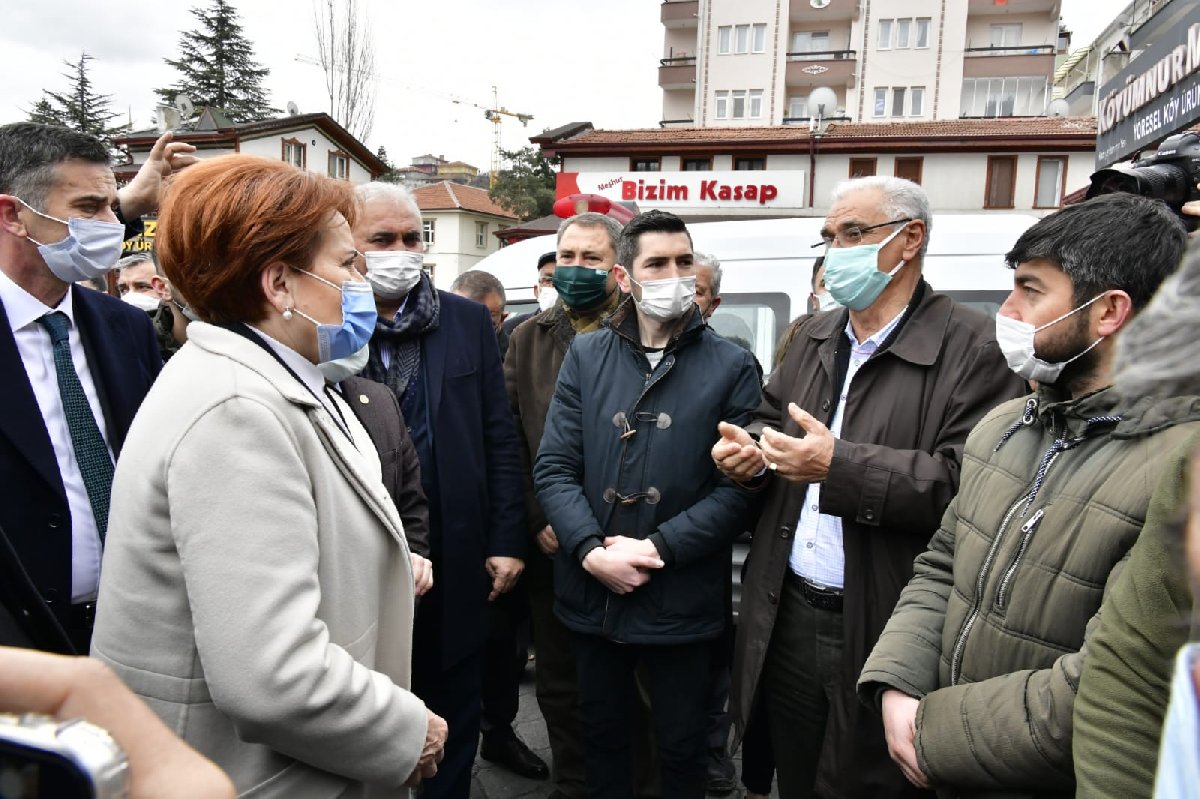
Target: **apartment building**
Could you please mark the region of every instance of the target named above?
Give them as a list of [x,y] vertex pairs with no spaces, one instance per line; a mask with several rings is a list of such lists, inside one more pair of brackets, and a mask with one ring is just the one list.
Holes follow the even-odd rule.
[[[1057,55],[1065,53],[1070,40],[1059,24],[1060,0],[711,0],[664,0],[660,16],[666,34],[658,81],[663,93],[662,127],[753,127],[810,122],[815,117],[860,123],[1043,115],[1050,100]],[[832,90],[837,99],[834,108],[814,108],[809,96],[820,86]]]

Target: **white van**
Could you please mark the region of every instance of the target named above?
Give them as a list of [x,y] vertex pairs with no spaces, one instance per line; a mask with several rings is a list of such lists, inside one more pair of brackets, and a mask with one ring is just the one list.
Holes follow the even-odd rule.
[[[713,255],[722,263],[721,305],[710,322],[720,334],[748,342],[766,371],[770,371],[776,343],[791,319],[806,312],[814,260],[823,253],[819,234],[823,218],[792,218],[695,223],[687,225],[696,250]],[[993,315],[1012,289],[1013,272],[1005,267],[1004,256],[1024,231],[1038,220],[1030,214],[935,214],[923,274],[933,288]],[[538,256],[555,248],[555,236],[544,236],[515,243],[485,258],[475,267],[495,274],[505,286],[510,312],[525,312],[535,309],[532,292]]]

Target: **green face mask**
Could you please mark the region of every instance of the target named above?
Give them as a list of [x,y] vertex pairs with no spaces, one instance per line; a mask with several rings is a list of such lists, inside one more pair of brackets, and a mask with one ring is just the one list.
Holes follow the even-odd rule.
[[602,304],[607,295],[607,284],[608,272],[604,270],[578,266],[558,266],[553,274],[553,284],[564,304],[572,310],[586,310]]

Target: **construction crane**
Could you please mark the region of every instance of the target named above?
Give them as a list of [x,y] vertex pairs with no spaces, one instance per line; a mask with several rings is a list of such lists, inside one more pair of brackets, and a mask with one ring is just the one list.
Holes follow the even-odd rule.
[[493,103],[491,108],[483,109],[487,120],[493,123],[493,142],[492,159],[489,171],[489,189],[494,188],[501,168],[502,155],[501,136],[501,129],[502,115],[510,116],[519,120],[525,128],[529,121],[533,119],[532,115],[509,111],[499,105],[497,87],[492,85]]
[[[530,114],[510,111],[499,104],[497,87],[492,85],[493,101],[490,107],[469,101],[459,97],[434,91],[402,82],[390,77],[371,72],[370,76],[378,80],[402,87],[409,90],[446,100],[454,104],[471,106],[483,111],[485,119],[493,124],[491,164],[489,170],[489,188],[494,188],[502,163],[502,151],[501,128],[502,117],[507,116],[519,120],[525,128],[534,117]],[[322,67],[321,61],[314,57],[297,54],[294,59],[298,62]]]

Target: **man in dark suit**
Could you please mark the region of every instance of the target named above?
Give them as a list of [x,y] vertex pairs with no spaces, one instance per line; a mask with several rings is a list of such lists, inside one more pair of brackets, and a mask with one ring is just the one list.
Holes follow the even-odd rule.
[[139,176],[118,195],[106,148],[96,139],[66,129],[29,123],[0,126],[0,380],[6,388],[0,392],[0,563],[1,643],[31,646],[65,653],[88,652],[114,463],[132,419],[161,366],[152,324],[145,313],[104,294],[72,284],[103,275],[117,263],[125,233],[122,217],[132,220],[155,208],[163,177],[192,159],[189,145],[169,145],[170,135],[161,138]]
[[360,203],[353,231],[357,248],[365,254],[365,270],[376,296],[379,318],[364,376],[388,386],[396,395],[419,456],[422,486],[429,500],[431,558],[435,576],[434,587],[422,600],[414,626],[413,691],[449,724],[450,732],[437,776],[424,784],[424,799],[468,798],[480,720],[480,697],[487,602],[512,589],[522,570],[525,545],[522,482],[516,430],[508,405],[494,330],[488,311],[477,303],[436,289],[422,267],[422,221],[410,194],[391,184],[369,184],[355,188]]

